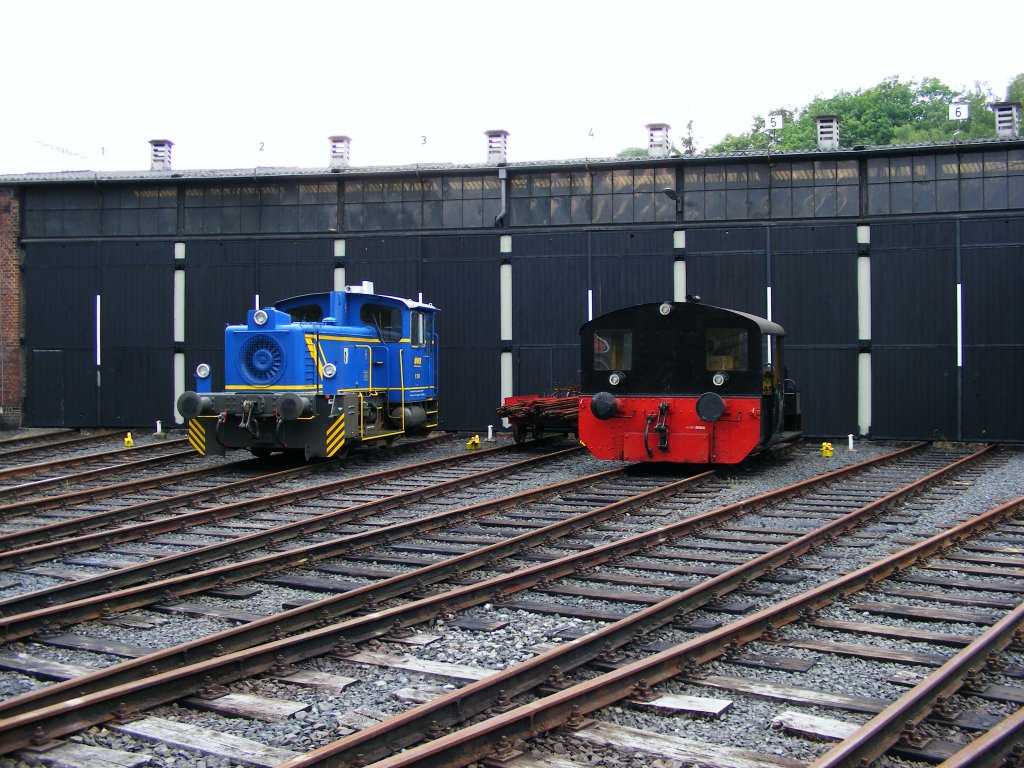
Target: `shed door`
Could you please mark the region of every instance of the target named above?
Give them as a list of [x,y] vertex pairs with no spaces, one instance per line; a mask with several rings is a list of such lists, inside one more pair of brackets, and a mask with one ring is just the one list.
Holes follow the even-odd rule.
[[62,350],[32,350],[32,363],[30,368],[33,378],[32,396],[36,409],[36,417],[32,423],[39,426],[64,426],[64,411],[63,354]]

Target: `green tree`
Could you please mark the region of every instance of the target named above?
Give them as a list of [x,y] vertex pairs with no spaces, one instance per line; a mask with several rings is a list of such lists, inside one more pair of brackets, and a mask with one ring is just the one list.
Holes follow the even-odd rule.
[[648,149],[644,147],[629,147],[617,153],[616,158],[621,159],[625,159],[648,158]]
[[[800,110],[780,108],[771,113],[785,115],[784,128],[773,133],[766,129],[766,119],[759,115],[754,117],[751,131],[737,136],[729,135],[709,149],[711,153],[767,149],[790,150],[813,149],[816,145],[815,116],[834,114],[840,116],[840,144],[844,147],[949,141],[959,128],[959,139],[992,136],[994,131],[994,118],[987,105],[992,99],[992,94],[977,83],[973,88],[956,91],[935,78],[925,78],[920,82],[903,82],[893,75],[872,87],[851,92],[841,91],[828,98],[818,97]],[[968,104],[971,118],[958,124],[948,120],[950,103]]]
[[1016,102],[1024,104],[1024,73],[1021,73],[1011,80],[1007,88],[1007,96],[1006,100],[1010,102]]

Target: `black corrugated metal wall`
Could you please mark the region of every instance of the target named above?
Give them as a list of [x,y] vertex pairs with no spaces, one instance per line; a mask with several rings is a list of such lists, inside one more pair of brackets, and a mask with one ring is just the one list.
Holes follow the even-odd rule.
[[31,424],[79,427],[153,424],[156,418],[166,417],[172,397],[172,324],[173,244],[149,242],[108,242],[67,245],[31,245],[26,247],[25,290],[26,340],[29,388],[26,400],[26,421]]
[[[1024,279],[1024,221],[1001,219],[874,224],[871,231],[872,395],[871,435],[879,438],[1019,440],[1024,420],[1023,398],[1006,397],[1007,382],[1024,378],[1024,308],[1016,292]],[[29,392],[26,402],[26,424],[70,426],[137,426],[173,420],[172,329],[173,242],[27,244],[25,278]],[[833,224],[688,228],[685,255],[688,291],[709,303],[766,315],[771,285],[771,317],[788,329],[786,369],[805,394],[807,433],[819,435],[858,433],[858,353],[865,351],[858,335],[856,224]],[[578,327],[588,318],[588,300],[595,315],[623,306],[672,298],[672,227],[631,232],[598,230],[514,235],[512,252],[514,389],[518,393],[547,393],[578,380]],[[493,422],[499,398],[499,235],[347,237],[345,264],[349,283],[371,280],[381,292],[422,297],[444,310],[439,320],[445,427],[478,430]],[[258,293],[262,304],[333,284],[332,240],[203,240],[186,244],[186,371],[201,361],[215,362],[214,387],[222,385],[222,330],[225,323],[241,321]],[[957,284],[962,284],[963,369],[957,367]],[[101,361],[96,365],[96,296],[101,296]]]
[[1021,383],[1024,379],[1024,305],[1021,288],[1024,283],[1024,219],[999,218],[985,221],[965,221],[960,228],[961,270],[963,284],[965,373],[960,406],[966,439],[985,441],[995,440],[1024,441],[1024,396]]
[[[264,305],[288,296],[331,288],[341,266],[349,284],[372,280],[379,291],[422,298],[440,307],[442,423],[447,428],[481,430],[494,421],[502,387],[502,354],[511,353],[514,392],[543,394],[578,380],[578,328],[588,317],[633,304],[672,298],[682,258],[687,291],[710,303],[770,316],[788,329],[787,371],[804,391],[808,434],[836,436],[867,429],[875,437],[1024,441],[1024,305],[1018,295],[1024,276],[1024,144],[1018,141],[956,148],[918,148],[744,158],[691,158],[557,165],[376,172],[345,168],[345,173],[218,179],[201,175],[23,183],[26,426],[142,426],[173,419],[175,353],[184,353],[187,387],[198,361],[214,362],[214,387],[222,385],[223,326],[243,320],[256,294]],[[502,339],[500,281],[503,263],[512,269],[512,338]],[[185,274],[184,341],[174,339],[174,284],[178,272]],[[677,210],[662,190],[673,185],[682,196]],[[493,221],[507,201],[500,229]]]

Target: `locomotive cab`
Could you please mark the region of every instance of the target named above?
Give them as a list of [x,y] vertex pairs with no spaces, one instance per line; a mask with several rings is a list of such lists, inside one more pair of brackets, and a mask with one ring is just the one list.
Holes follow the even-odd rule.
[[783,377],[783,327],[764,318],[694,302],[666,302],[625,308],[594,319],[581,327],[581,365],[580,438],[597,458],[633,461],[665,461],[689,463],[737,463],[754,450],[788,438],[786,416],[790,412],[790,427],[797,423],[799,407],[796,389]]
[[229,325],[225,330],[224,391],[210,393],[210,367],[203,363],[197,371],[196,391],[181,394],[177,409],[188,422],[189,440],[200,454],[223,454],[227,449],[246,448],[260,456],[276,451],[302,451],[307,458],[343,456],[354,442],[376,442],[386,446],[400,436],[424,434],[437,425],[437,340],[434,328],[435,307],[429,304],[375,293],[370,283],[344,290],[298,296],[277,302],[274,306],[248,311],[246,325]]

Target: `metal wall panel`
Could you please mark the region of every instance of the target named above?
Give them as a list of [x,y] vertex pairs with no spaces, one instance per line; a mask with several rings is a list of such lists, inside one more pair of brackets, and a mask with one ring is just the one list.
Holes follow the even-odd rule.
[[[28,369],[32,375],[30,388],[23,417],[25,426],[65,426],[64,367],[64,351],[60,349],[31,349],[28,355]],[[27,406],[34,406],[34,410],[30,410]]]
[[422,238],[418,236],[391,236],[346,238],[346,282],[350,285],[357,285],[364,281],[373,281],[375,291],[379,293],[414,299],[422,290]]
[[439,374],[441,425],[446,429],[477,430],[483,425],[496,423],[495,411],[500,401],[499,239],[495,234],[457,237],[441,236],[423,238],[422,279],[415,290],[423,292],[424,299],[440,308],[436,321],[439,338]]
[[786,375],[794,380],[804,397],[803,427],[806,435],[828,436],[858,433],[857,392],[857,358],[858,352],[856,230],[853,225],[815,226],[775,228],[771,231],[772,318],[786,329]]
[[102,334],[103,349],[123,349],[138,350],[159,346],[169,356],[173,350],[173,317],[172,312],[174,257],[173,244],[168,242],[103,242],[100,251],[100,267],[103,323]]
[[109,426],[155,425],[156,420],[168,421],[173,418],[173,284],[174,250],[171,242],[103,242],[100,251],[100,267],[102,306],[102,354],[100,370],[100,423]]
[[[263,240],[258,243],[258,278],[257,285],[262,305],[266,306],[286,298],[298,295],[328,291],[333,289],[333,242],[329,240]],[[230,322],[241,322],[245,317],[230,319]]]
[[1024,401],[1019,384],[1024,378],[1024,344],[1019,343],[1015,345],[965,348],[962,405],[963,439],[974,441],[1012,441],[1021,442],[1024,438]]
[[580,382],[580,356],[578,338],[576,343],[560,345],[547,345],[535,347],[517,346],[514,355],[514,393],[518,395],[535,395],[548,396]]
[[673,297],[673,262],[671,256],[650,255],[638,256],[596,256],[592,256],[592,272],[594,276],[594,317],[624,307],[658,301],[671,301]]
[[576,233],[541,235],[519,235],[514,238],[512,259],[513,275],[513,335],[516,345],[563,345],[576,343],[578,328],[587,320],[587,291],[591,283],[588,263],[586,233]]
[[[255,295],[259,292],[257,265],[258,242],[250,240],[241,241],[205,241],[186,244],[186,291],[185,334],[186,350],[221,350],[211,359],[205,359],[213,366],[212,387],[216,390],[224,387],[223,364],[224,325],[239,322],[245,318],[248,309],[253,308]],[[195,365],[186,368],[191,372]]]
[[872,227],[871,263],[872,317],[872,436],[885,438],[925,439],[939,437],[957,440],[956,299],[956,230],[953,222],[931,222],[926,224],[880,224]]
[[872,354],[873,388],[871,437],[882,439],[956,439],[957,375],[955,361],[949,348],[903,346],[899,348],[887,347],[881,348],[875,347]]
[[767,315],[767,247],[766,228],[760,227],[748,229],[732,227],[726,229],[686,230],[686,294],[700,296],[703,303],[747,312],[761,316]]
[[515,394],[552,395],[556,389],[578,382],[578,329],[587,318],[587,291],[593,280],[588,255],[588,235],[585,231],[552,235],[516,235],[513,240],[513,390]]
[[[36,244],[27,247],[26,277],[28,325],[32,330],[26,340],[29,364],[26,425],[70,427],[144,425],[171,418],[173,350],[172,308],[173,248],[171,243],[105,242],[74,247]],[[96,296],[100,295],[100,366],[97,370]],[[50,380],[59,370],[60,382]]]
[[439,398],[440,407],[441,429],[486,432],[487,425],[499,425],[496,410],[500,403],[500,347],[496,345],[450,348],[446,346],[442,335],[441,344]]
[[[40,397],[35,399],[27,426],[51,427],[86,428],[104,424],[100,419],[99,389],[97,383],[94,349],[63,349],[61,353],[62,362],[63,420],[58,422],[56,409]],[[40,390],[41,397],[46,392],[48,385],[43,381]],[[30,370],[29,374],[34,376],[34,371]]]
[[[95,243],[67,244],[31,244],[25,244],[24,281],[25,345],[27,353],[26,392],[23,420],[25,426],[85,427],[99,425],[98,399],[95,358],[96,338],[96,295],[100,289],[99,248]],[[62,380],[59,387],[61,401],[57,404],[51,400],[58,385],[49,380],[59,369]],[[59,352],[59,361],[52,356],[38,353],[47,350]]]
[[26,326],[26,344],[31,348],[54,348],[93,349],[95,340],[95,296],[99,291],[99,245],[94,243],[50,244],[25,244],[24,277],[25,296],[23,302]]
[[500,265],[498,236],[493,235],[454,237],[441,236],[423,238],[422,278],[415,290],[423,292],[424,300],[432,303],[441,310],[437,319],[443,355],[449,355],[451,350],[486,345],[497,345],[500,339],[499,274]]
[[[110,427],[155,427],[157,419],[168,426],[174,423],[173,348],[167,345],[151,348],[137,348],[105,349],[101,368],[100,405],[100,424]],[[186,387],[191,389],[191,383],[186,377]]]
[[791,348],[787,345],[784,363],[788,376],[793,378],[802,394],[803,430],[807,437],[833,437],[859,433],[857,416],[858,358],[856,349],[836,347],[822,348],[801,347]]
[[667,230],[637,232],[589,232],[588,248],[591,258],[592,289],[594,293],[593,314],[597,316],[623,307],[649,302],[671,300],[673,296],[673,261],[672,232]]
[[1024,303],[1021,299],[1021,287],[1024,283],[1024,220],[997,219],[963,223],[961,230],[961,273],[963,288],[963,373],[962,420],[963,440],[1024,440],[1024,401],[1019,383],[1024,380]]
[[773,230],[771,235],[772,285],[772,318],[787,330],[787,346],[813,345],[810,348],[825,348],[837,345],[851,346],[856,351],[858,336],[857,307],[857,270],[856,231],[853,225],[827,226],[787,227]]

